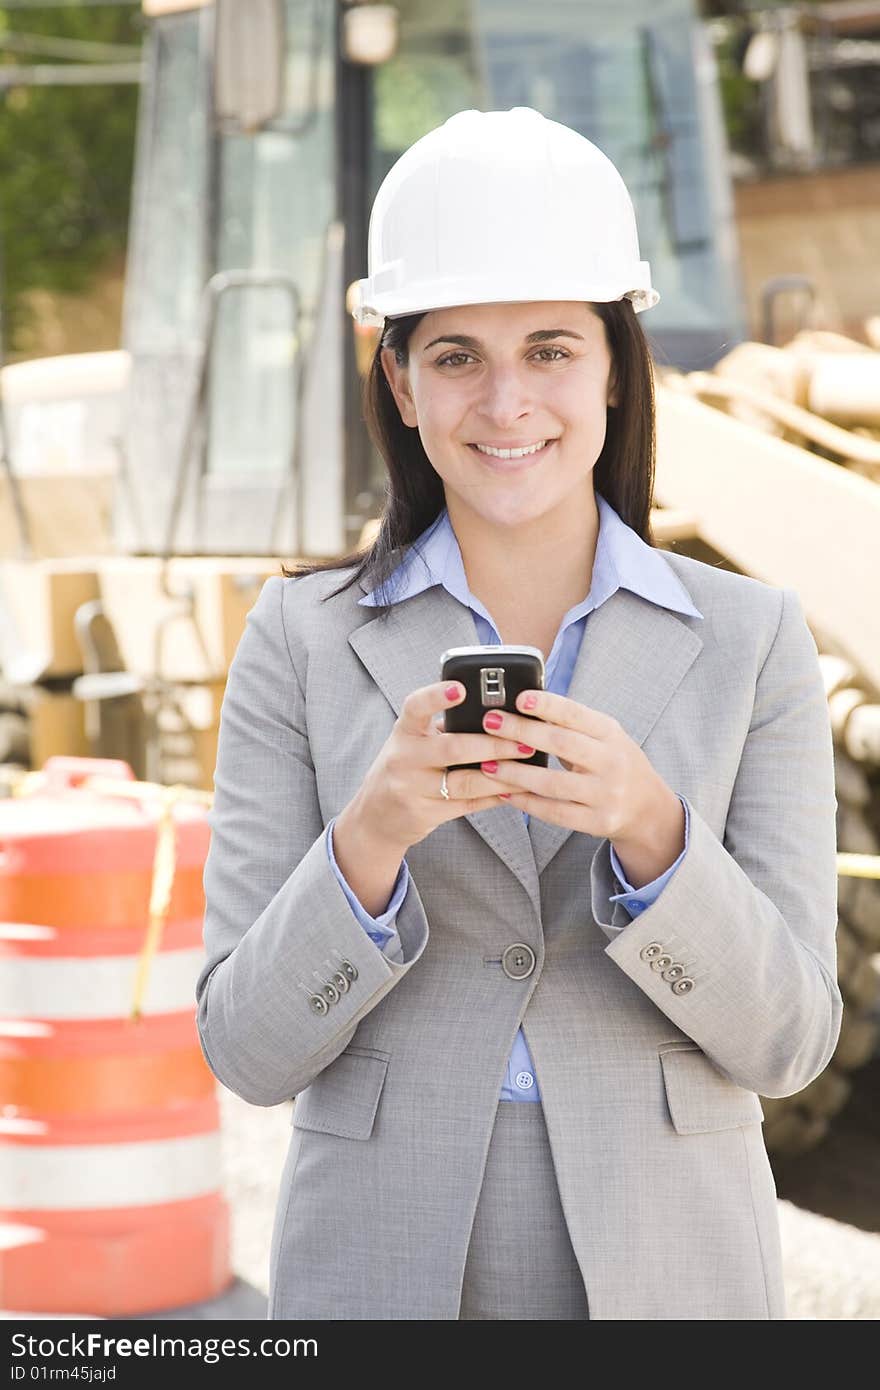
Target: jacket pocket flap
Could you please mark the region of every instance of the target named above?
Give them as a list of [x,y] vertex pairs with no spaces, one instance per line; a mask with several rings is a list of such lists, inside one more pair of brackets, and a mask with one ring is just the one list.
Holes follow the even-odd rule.
[[672,1043],[659,1050],[669,1111],[674,1128],[680,1135],[721,1130],[763,1122],[764,1116],[758,1094],[737,1085],[722,1074],[696,1045]]
[[367,1139],[371,1135],[390,1055],[373,1048],[350,1046],[342,1051],[296,1098],[293,1109],[292,1124],[299,1128],[334,1134],[344,1138]]

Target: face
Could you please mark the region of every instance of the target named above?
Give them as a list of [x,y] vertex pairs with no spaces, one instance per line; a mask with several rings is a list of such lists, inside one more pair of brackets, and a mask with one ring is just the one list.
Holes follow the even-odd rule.
[[408,365],[398,366],[392,349],[382,349],[382,364],[405,425],[418,428],[427,457],[442,479],[453,526],[478,520],[497,527],[520,527],[544,518],[581,526],[585,509],[594,512],[592,471],[605,441],[607,405],[616,405],[611,356],[602,321],[589,304],[577,302],[540,302],[532,303],[472,305],[427,312],[410,337]]

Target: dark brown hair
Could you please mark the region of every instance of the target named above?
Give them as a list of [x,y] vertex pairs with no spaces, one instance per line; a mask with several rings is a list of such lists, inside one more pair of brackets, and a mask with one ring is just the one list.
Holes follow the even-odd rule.
[[[407,364],[409,338],[425,314],[419,313],[386,320],[363,388],[363,408],[368,431],[387,467],[386,500],[377,534],[370,547],[358,549],[343,557],[297,563],[291,568],[281,567],[285,578],[356,566],[356,571],[324,599],[337,595],[368,574],[371,588],[383,587],[414,541],[439,515],[446,505],[443,483],[427,457],[418,430],[404,425],[381,363],[381,348],[393,348],[399,365]],[[603,322],[612,359],[612,380],[617,386],[618,407],[608,406],[606,438],[593,472],[594,488],[647,544],[654,546],[651,518],[656,453],[654,377],[649,345],[629,299],[591,305]],[[374,609],[381,618],[391,610],[389,602]]]

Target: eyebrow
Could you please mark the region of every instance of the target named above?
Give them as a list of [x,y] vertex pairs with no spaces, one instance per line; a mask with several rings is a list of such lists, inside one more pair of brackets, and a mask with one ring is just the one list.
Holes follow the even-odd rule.
[[[547,341],[562,336],[574,338],[584,342],[583,336],[572,330],[559,328],[557,329],[538,330],[527,335],[525,341],[529,344]],[[448,335],[436,338],[422,350],[426,352],[432,347],[440,343],[451,343],[466,348],[477,349],[482,346],[479,339],[464,335]]]

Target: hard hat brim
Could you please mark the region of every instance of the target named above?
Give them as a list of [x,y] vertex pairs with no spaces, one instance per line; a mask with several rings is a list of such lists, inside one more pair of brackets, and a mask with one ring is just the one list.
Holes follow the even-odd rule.
[[409,287],[406,291],[372,294],[370,280],[359,281],[352,316],[360,325],[379,326],[387,319],[469,304],[542,302],[546,301],[615,302],[629,297],[636,313],[644,312],[659,303],[661,294],[648,283],[636,288],[626,288],[610,293],[607,286],[584,284],[574,285],[570,282],[547,282],[511,290],[509,285],[494,287],[488,282],[464,286],[458,281],[445,292],[435,284],[420,295],[418,286]]

